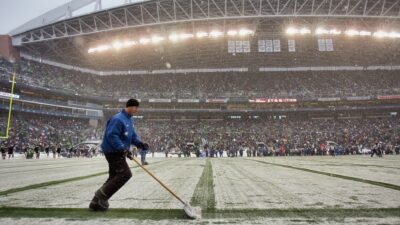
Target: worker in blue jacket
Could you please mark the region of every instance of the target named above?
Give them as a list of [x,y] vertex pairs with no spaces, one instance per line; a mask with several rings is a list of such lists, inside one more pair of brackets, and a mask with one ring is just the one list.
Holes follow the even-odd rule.
[[139,102],[135,99],[131,99],[127,101],[125,109],[122,110],[111,118],[107,123],[101,147],[104,153],[106,159],[109,165],[109,177],[102,187],[96,191],[94,196],[89,206],[89,208],[95,211],[105,211],[109,208],[108,199],[122,187],[132,176],[130,169],[126,161],[126,157],[130,158],[132,157],[131,144],[146,152],[149,147],[148,144],[141,142],[134,129],[133,121],[131,117],[138,112]]

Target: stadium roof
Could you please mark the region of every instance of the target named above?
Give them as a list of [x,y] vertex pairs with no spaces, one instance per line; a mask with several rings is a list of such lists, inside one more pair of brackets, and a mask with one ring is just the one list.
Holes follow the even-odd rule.
[[[75,17],[81,16],[86,14],[90,14],[104,9],[121,6],[121,0],[119,1],[106,2],[106,0],[72,0],[64,4],[41,15],[12,30],[9,34],[13,36],[30,30],[50,24]],[[137,2],[144,2],[149,0],[124,0],[125,4],[129,4]],[[103,4],[107,2],[109,4]]]
[[[155,0],[135,2],[129,1],[125,5],[115,8],[101,11],[101,0],[73,0],[27,23],[11,32],[14,37],[13,43],[17,45],[21,44],[88,34],[107,31],[153,25],[195,21],[264,17],[319,17],[328,18],[332,17],[355,18],[400,19],[400,0],[377,0],[373,1],[363,0]],[[95,12],[72,18],[72,13],[92,3],[96,3]],[[58,21],[62,18],[66,20]]]
[[[398,27],[400,22],[400,0],[260,0],[163,0],[133,1],[125,0],[125,3],[102,10],[102,0],[73,0],[29,22],[12,32],[13,45],[19,47],[24,53],[72,65],[88,66],[92,68],[98,64],[93,57],[87,57],[88,48],[118,39],[129,37],[141,38],[142,35],[167,34],[169,32],[180,31],[193,33],[203,28],[226,30],[235,26],[243,26],[257,31],[265,29],[272,32],[282,32],[284,28],[292,23],[304,24],[325,25],[334,25],[343,24],[345,28],[354,25],[369,28],[383,28],[388,27],[392,29]],[[90,5],[95,6],[91,12],[78,16],[74,13]],[[114,60],[122,61],[120,56],[107,55],[109,61]]]

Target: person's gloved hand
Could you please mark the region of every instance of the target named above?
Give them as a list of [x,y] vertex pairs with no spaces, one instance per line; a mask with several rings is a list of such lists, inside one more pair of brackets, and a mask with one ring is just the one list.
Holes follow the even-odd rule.
[[126,150],[125,149],[124,154],[128,159],[133,159],[133,155],[132,151],[128,150]]
[[141,143],[138,144],[137,147],[143,150],[148,150],[149,149],[149,145],[146,143],[141,142]]

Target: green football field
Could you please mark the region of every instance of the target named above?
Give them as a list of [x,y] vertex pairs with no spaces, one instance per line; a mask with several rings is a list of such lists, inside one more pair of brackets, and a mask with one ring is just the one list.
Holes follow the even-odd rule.
[[107,164],[104,158],[86,159],[53,159],[27,160],[20,158],[0,161],[0,224],[162,224],[400,224],[400,156],[386,156],[380,158],[365,156],[341,156],[336,158],[316,156],[312,157],[227,158],[149,158],[149,169],[193,206],[201,206],[203,219],[194,221],[186,219],[181,204],[139,168],[132,164],[133,178],[116,194],[110,200],[110,210],[104,213],[98,212],[90,212],[87,208],[95,190],[107,179]]

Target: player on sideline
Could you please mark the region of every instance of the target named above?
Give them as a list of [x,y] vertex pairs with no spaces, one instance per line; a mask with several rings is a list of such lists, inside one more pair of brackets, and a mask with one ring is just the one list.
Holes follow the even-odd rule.
[[108,120],[105,131],[102,144],[101,146],[109,166],[109,177],[105,183],[96,191],[94,197],[90,203],[89,208],[95,211],[103,211],[107,210],[109,206],[108,199],[112,197],[132,176],[130,169],[126,161],[126,156],[133,156],[129,146],[134,145],[140,149],[147,150],[149,147],[147,143],[143,143],[138,137],[134,129],[134,125],[132,119],[133,114],[138,113],[139,103],[136,99],[129,99],[125,108]]

